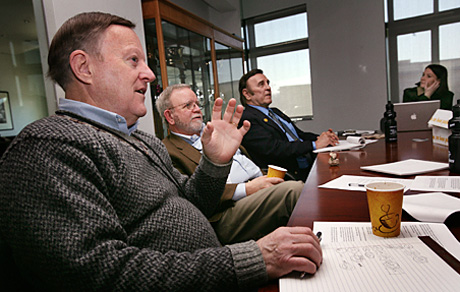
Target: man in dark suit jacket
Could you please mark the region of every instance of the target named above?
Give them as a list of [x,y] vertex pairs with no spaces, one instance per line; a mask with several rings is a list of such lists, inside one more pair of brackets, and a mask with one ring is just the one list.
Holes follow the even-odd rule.
[[[303,183],[299,181],[284,181],[279,178],[267,177],[262,175],[260,168],[249,159],[245,150],[241,147],[234,155],[232,167],[218,210],[209,219],[221,242],[225,244],[239,242],[262,237],[278,227],[286,225],[298,198],[303,188]],[[156,102],[157,110],[164,118],[171,132],[163,141],[172,159],[174,166],[184,174],[192,175],[202,158],[201,147],[201,130],[203,126],[202,112],[199,107],[197,97],[188,85],[180,84],[170,86],[164,90]]]
[[305,181],[314,159],[313,150],[329,146],[334,145],[338,142],[338,137],[330,129],[320,135],[302,131],[293,123],[290,118],[276,108],[268,108],[272,102],[271,89],[267,78],[260,69],[255,69],[242,76],[239,82],[239,89],[241,102],[245,108],[239,126],[242,126],[242,121],[247,120],[251,122],[251,127],[249,131],[243,139],[242,144],[245,147],[255,163],[262,168],[267,168],[270,163],[285,168],[296,178]]

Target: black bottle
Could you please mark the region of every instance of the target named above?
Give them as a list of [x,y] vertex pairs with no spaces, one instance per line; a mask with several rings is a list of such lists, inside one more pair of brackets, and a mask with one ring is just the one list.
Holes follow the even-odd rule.
[[454,104],[452,109],[453,113],[453,117],[449,121],[448,125],[452,132],[448,139],[449,157],[449,167],[450,171],[456,173],[460,173],[460,98],[455,106]]
[[397,140],[397,131],[396,112],[394,111],[394,107],[390,100],[386,105],[386,110],[384,114],[383,125],[385,137],[385,141],[388,142],[396,142]]

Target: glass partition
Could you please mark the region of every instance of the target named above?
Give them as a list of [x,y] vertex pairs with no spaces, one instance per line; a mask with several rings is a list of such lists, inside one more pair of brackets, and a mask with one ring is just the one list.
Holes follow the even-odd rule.
[[167,73],[168,77],[168,85],[177,84],[189,84],[203,106],[204,121],[210,120],[211,114],[211,106],[210,98],[213,92],[211,85],[211,54],[210,43],[208,38],[166,21],[162,21]]
[[237,100],[237,104],[240,104],[238,89],[238,84],[239,80],[243,74],[243,67],[242,52],[216,42],[215,46],[216,54],[217,73],[219,85],[219,95],[224,101],[225,105],[231,98],[235,98]]
[[[144,25],[146,32],[147,53],[149,60],[149,65],[157,76],[156,83],[151,84],[153,97],[158,96],[164,87],[174,84],[188,84],[196,94],[201,103],[205,122],[211,119],[212,108],[215,98],[221,96],[226,102],[233,97],[238,98],[237,88],[239,79],[243,74],[243,39],[223,30],[170,2],[165,0],[143,0]],[[168,134],[167,127],[155,110],[155,133],[161,139]]]

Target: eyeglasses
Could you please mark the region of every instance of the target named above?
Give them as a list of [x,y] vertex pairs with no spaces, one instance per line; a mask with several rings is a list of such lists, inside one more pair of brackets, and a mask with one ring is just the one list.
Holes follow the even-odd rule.
[[184,109],[193,110],[195,106],[196,105],[200,110],[202,107],[201,103],[197,100],[198,101],[190,101],[186,103],[181,104],[173,107],[168,108],[168,110],[171,110],[177,108],[177,107],[181,107],[181,109]]

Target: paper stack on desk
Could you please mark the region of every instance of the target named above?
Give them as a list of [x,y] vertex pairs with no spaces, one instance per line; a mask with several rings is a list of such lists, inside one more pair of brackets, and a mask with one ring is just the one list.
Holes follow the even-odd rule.
[[339,145],[335,146],[331,146],[319,149],[312,151],[315,153],[327,152],[336,151],[349,150],[360,149],[371,143],[377,142],[377,140],[367,140],[361,137],[352,136],[348,136],[346,140],[339,140]]
[[363,187],[368,183],[386,181],[396,182],[405,185],[405,192],[410,189],[413,181],[412,179],[389,178],[385,177],[356,176],[354,175],[343,175],[326,183],[318,186],[318,187],[323,188],[341,189],[346,190],[361,191],[365,191],[367,190]]
[[321,291],[413,291],[457,291],[460,286],[460,275],[418,238],[413,236],[429,235],[434,239],[443,236],[443,243],[451,243],[458,254],[459,244],[444,224],[429,224],[409,222],[403,222],[400,236],[396,238],[381,238],[373,235],[370,226],[370,222],[362,223],[338,222],[314,222],[314,232],[321,231],[322,235],[323,263],[319,268],[316,274],[301,279],[296,273],[280,279],[280,292]]
[[425,222],[435,222],[442,223],[452,214],[460,211],[460,199],[443,193],[425,193],[423,194],[404,196],[403,205],[403,209],[416,219]]
[[361,169],[371,171],[401,176],[406,176],[424,173],[446,169],[449,167],[449,163],[443,163],[413,159],[404,160],[396,162],[377,165],[369,166],[362,166]]

